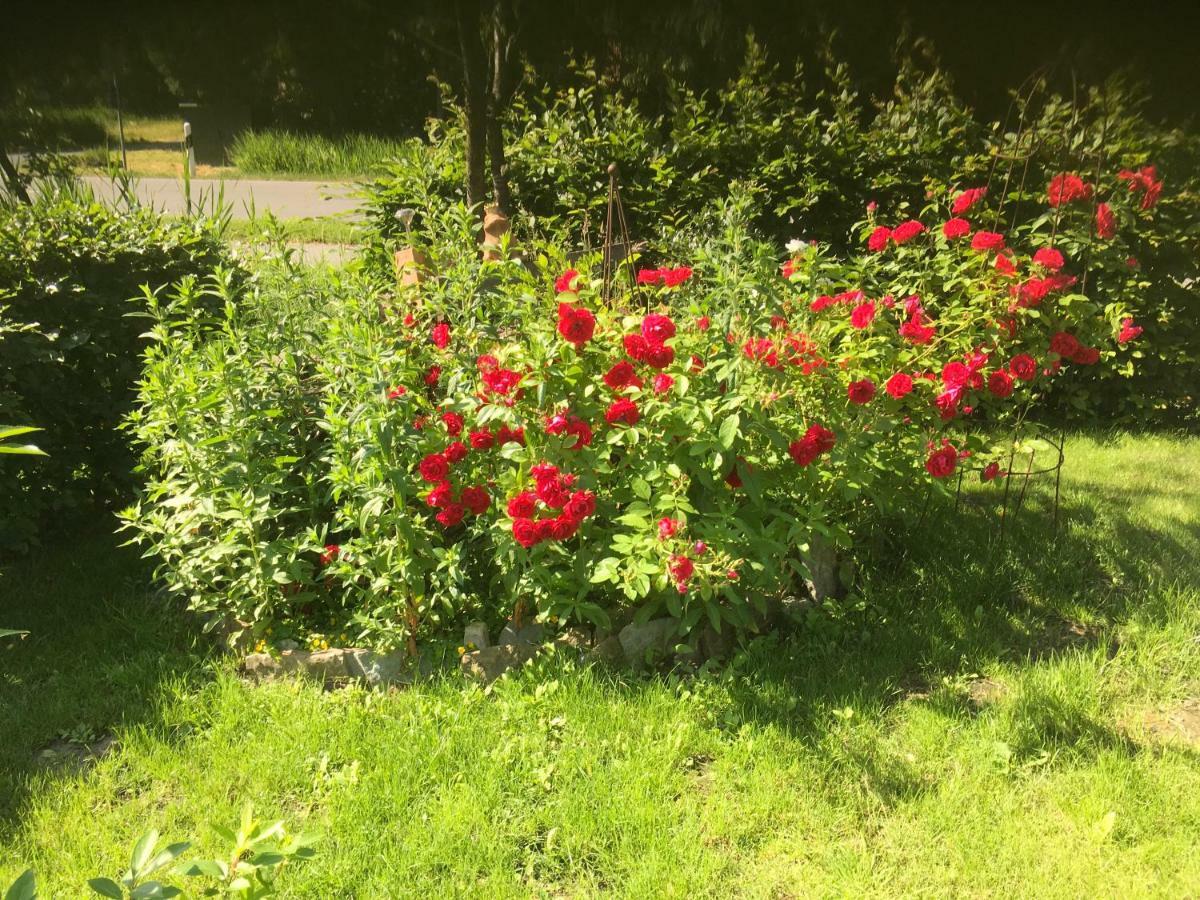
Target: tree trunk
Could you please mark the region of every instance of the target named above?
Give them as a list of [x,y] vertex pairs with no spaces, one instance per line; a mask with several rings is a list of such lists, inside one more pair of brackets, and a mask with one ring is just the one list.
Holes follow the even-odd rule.
[[491,25],[492,51],[491,92],[487,121],[487,143],[493,194],[495,204],[503,215],[511,217],[511,196],[508,182],[502,122],[502,115],[508,92],[508,58],[510,37],[508,0],[494,0]]
[[9,191],[19,200],[27,204],[31,204],[30,197],[21,181],[18,173],[10,161],[3,138],[0,136],[0,174]]
[[486,75],[484,51],[480,35],[480,0],[455,0],[455,7],[464,78],[464,104],[466,131],[466,192],[469,206],[485,202],[486,180],[486,142],[487,120]]

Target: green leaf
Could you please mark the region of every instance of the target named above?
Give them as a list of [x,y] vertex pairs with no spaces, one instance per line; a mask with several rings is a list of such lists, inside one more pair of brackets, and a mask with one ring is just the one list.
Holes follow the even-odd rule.
[[135,878],[140,875],[151,857],[155,845],[160,837],[156,829],[150,829],[141,836],[135,845],[131,856],[130,871]]
[[110,879],[103,877],[89,879],[88,884],[96,894],[116,900],[123,900],[124,895],[119,885]]
[[639,477],[635,477],[631,483],[632,489],[637,496],[648,501],[651,495],[651,489],[649,484],[643,479]]
[[722,423],[719,429],[718,436],[719,441],[722,447],[727,450],[732,449],[737,438],[740,426],[740,415],[734,414],[725,419]]
[[37,900],[36,876],[33,869],[27,869],[13,882],[4,895],[4,900]]

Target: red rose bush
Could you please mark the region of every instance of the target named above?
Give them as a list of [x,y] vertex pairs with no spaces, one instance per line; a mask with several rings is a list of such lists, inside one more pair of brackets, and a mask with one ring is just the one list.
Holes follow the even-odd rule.
[[[341,275],[322,330],[297,317],[279,323],[245,298],[219,333],[187,317],[181,305],[156,307],[157,329],[138,418],[151,483],[128,522],[159,556],[167,582],[197,605],[258,634],[271,625],[294,632],[339,629],[378,645],[450,635],[468,618],[531,615],[603,622],[622,611],[675,616],[684,634],[702,624],[755,630],[772,598],[803,591],[814,541],[851,548],[862,523],[880,509],[905,514],[932,490],[953,490],[961,476],[1003,484],[1013,428],[1049,386],[1115,360],[1124,365],[1143,332],[1117,297],[1092,298],[1082,291],[1087,267],[1124,257],[1118,231],[1149,221],[1163,185],[1152,167],[1112,173],[1102,185],[1067,171],[1051,180],[1037,212],[1009,231],[992,191],[969,185],[934,196],[923,210],[884,224],[875,208],[860,228],[861,251],[843,259],[826,247],[798,241],[786,258],[741,230],[732,204],[727,239],[662,265],[640,264],[605,303],[598,253],[567,265],[548,248],[538,267],[476,259],[469,213],[448,215],[435,278],[406,293]],[[184,405],[152,389],[169,375],[199,402]]]

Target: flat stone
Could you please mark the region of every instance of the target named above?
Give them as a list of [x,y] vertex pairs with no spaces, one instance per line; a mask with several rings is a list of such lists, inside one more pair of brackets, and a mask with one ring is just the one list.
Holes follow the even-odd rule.
[[607,665],[617,666],[625,661],[624,651],[620,639],[615,635],[611,635],[595,644],[589,655],[589,659]]
[[804,582],[815,603],[822,604],[826,598],[838,598],[843,591],[839,570],[839,562],[837,548],[826,537],[815,533],[810,537],[808,550],[800,554],[809,572]]
[[519,629],[515,629],[510,621],[504,627],[497,641],[497,645],[516,645],[521,644],[540,645],[544,638],[545,629],[542,624],[535,622],[526,625]]
[[409,680],[406,674],[408,656],[406,650],[400,649],[381,654],[367,649],[347,649],[344,653],[345,670],[348,676],[361,679],[371,686],[377,686]]
[[284,639],[278,642],[277,647],[278,651],[298,650],[301,648],[297,641],[290,639]]
[[485,684],[490,683],[510,670],[523,664],[536,655],[538,647],[530,644],[503,644],[465,653],[461,658],[460,667],[464,674]]
[[664,617],[641,624],[632,623],[624,627],[620,632],[618,637],[626,659],[633,667],[645,664],[648,652],[665,655],[673,645],[679,626],[674,618]]
[[464,630],[463,646],[469,649],[484,649],[491,646],[490,638],[487,626],[485,623],[477,621],[468,624]]
[[281,670],[280,662],[269,654],[265,653],[253,653],[246,656],[243,660],[241,667],[244,674],[258,678],[270,677],[278,674]]
[[731,634],[731,628],[726,628],[719,632],[710,624],[705,627],[700,636],[700,647],[705,659],[724,659],[730,656],[733,644]]

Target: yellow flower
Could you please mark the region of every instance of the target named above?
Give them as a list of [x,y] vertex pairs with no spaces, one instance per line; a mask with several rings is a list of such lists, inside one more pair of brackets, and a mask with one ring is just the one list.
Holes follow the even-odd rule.
[[457,649],[458,654],[461,656],[461,655],[465,655],[467,649],[460,645]]

